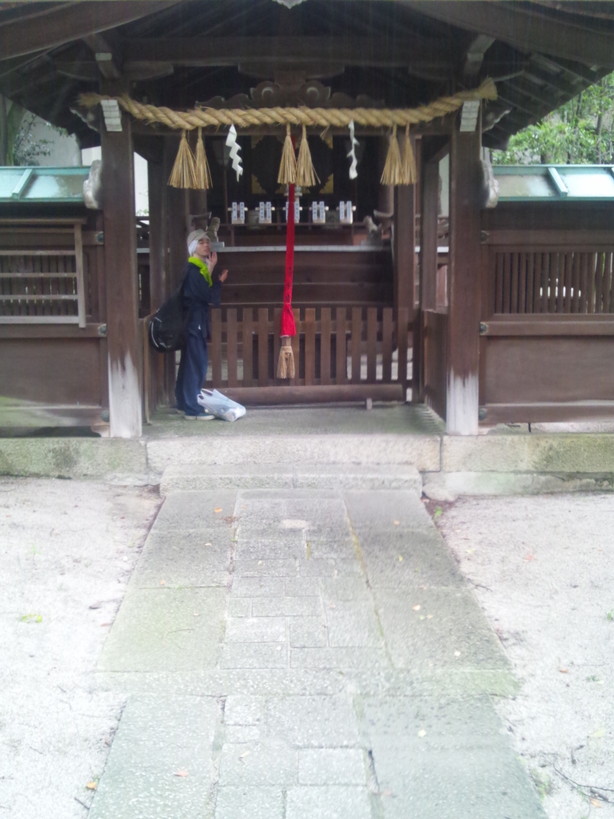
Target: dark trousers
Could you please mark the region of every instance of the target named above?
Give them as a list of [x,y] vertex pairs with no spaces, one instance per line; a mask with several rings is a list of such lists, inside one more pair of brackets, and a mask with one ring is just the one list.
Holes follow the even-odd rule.
[[203,409],[197,402],[197,395],[205,383],[208,363],[207,343],[199,329],[189,329],[186,345],[182,351],[180,361],[175,389],[175,393],[177,408],[189,415],[198,415],[203,413]]

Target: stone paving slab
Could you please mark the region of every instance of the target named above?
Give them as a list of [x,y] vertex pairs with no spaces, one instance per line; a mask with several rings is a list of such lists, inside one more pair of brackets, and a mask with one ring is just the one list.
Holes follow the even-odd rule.
[[260,696],[334,694],[358,690],[364,695],[376,695],[403,696],[408,694],[425,696],[434,692],[442,696],[460,695],[477,696],[484,694],[495,696],[511,696],[518,692],[518,683],[507,670],[487,669],[434,669],[430,670],[396,669],[382,663],[364,668],[353,668],[349,674],[347,668],[292,668],[287,666],[278,668],[207,668],[202,670],[175,671],[170,669],[143,673],[98,670],[95,675],[98,689],[116,695],[118,690],[127,694],[149,694],[227,697],[230,693],[238,691]]
[[471,668],[508,669],[508,662],[497,640],[478,607],[473,596],[466,588],[435,588],[404,590],[393,590],[386,587],[375,591],[375,597],[381,624],[395,667],[421,669],[431,672],[436,668],[454,670]]
[[[178,807],[165,819],[331,819],[500,819],[542,819],[543,815],[529,779],[515,759],[486,692],[506,694],[514,687],[506,658],[417,496],[406,490],[285,489],[183,490],[167,495],[103,651],[98,680],[130,697],[101,782],[94,819],[151,819],[176,798]],[[150,724],[132,762],[122,766],[130,739],[141,727],[155,699],[176,701],[178,734],[182,724],[188,735],[179,743],[168,726],[158,737]],[[164,734],[172,739],[159,755],[166,769],[184,770],[186,748],[197,742],[198,784],[151,776],[155,760],[137,761],[149,735],[154,749]],[[112,813],[120,797],[134,812]],[[193,705],[196,717],[188,731],[186,713]],[[162,720],[173,720],[172,709]]]
[[379,531],[369,530],[361,533],[359,540],[362,560],[372,588],[390,587],[399,591],[436,586],[452,587],[457,588],[461,582],[458,566],[451,554],[442,549],[438,532],[432,529],[428,530],[418,529],[409,531],[396,528],[391,531]]
[[250,787],[220,786],[218,790],[216,813],[217,819],[256,819],[260,817],[268,819],[285,819],[285,794],[280,787],[272,786]]
[[169,668],[186,671],[199,669],[216,664],[222,634],[226,593],[223,589],[184,588],[180,589],[134,589],[128,592],[105,644],[99,666],[101,670],[143,672],[159,671]]
[[223,533],[215,532],[209,541],[200,530],[184,532],[181,538],[169,538],[168,533],[158,529],[151,533],[132,578],[132,583],[140,588],[228,586],[231,578],[231,540]]
[[163,819],[206,816],[212,781],[214,777],[212,751],[216,727],[220,719],[220,705],[215,699],[157,695],[130,698],[124,710],[105,770],[89,813],[89,819],[146,819]]
[[233,490],[220,490],[206,492],[188,491],[174,492],[167,498],[161,508],[154,524],[153,531],[158,532],[172,532],[192,530],[221,534],[232,532],[233,516],[237,493]]
[[310,488],[321,489],[325,487],[331,489],[347,488],[402,489],[420,493],[423,481],[417,469],[409,464],[356,464],[346,465],[340,470],[337,464],[299,464],[294,465],[286,464],[245,464],[238,474],[236,466],[225,464],[192,465],[174,464],[165,469],[160,485],[160,492],[164,496],[169,493],[184,490],[207,490],[225,488],[251,489],[260,487],[265,489]]
[[419,497],[415,492],[399,490],[394,490],[383,492],[371,492],[355,490],[344,492],[344,501],[351,524],[354,531],[361,533],[365,530],[379,530],[390,531],[395,528],[415,530],[420,529],[433,530],[433,524]]

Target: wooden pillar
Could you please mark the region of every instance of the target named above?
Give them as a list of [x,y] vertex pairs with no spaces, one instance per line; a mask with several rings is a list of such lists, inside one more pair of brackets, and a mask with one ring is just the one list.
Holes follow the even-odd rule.
[[422,177],[421,181],[420,236],[420,264],[419,303],[414,325],[412,386],[412,403],[425,403],[425,360],[424,329],[425,325],[424,312],[437,308],[436,289],[438,253],[437,229],[439,210],[439,164],[437,159],[423,163],[421,170]]
[[142,432],[141,363],[140,342],[138,328],[138,299],[133,147],[130,118],[122,114],[122,131],[109,133],[103,125],[101,132],[103,209],[104,213],[104,249],[110,425],[110,437],[139,438]]
[[[171,293],[173,288],[169,268],[168,223],[168,205],[167,186],[168,170],[161,155],[160,161],[148,163],[150,230],[149,250],[152,310],[157,309]],[[163,355],[153,352],[151,374],[153,382],[150,398],[154,406],[169,404],[173,393],[175,373],[174,355]]]
[[[392,213],[394,210],[394,186],[390,185],[383,185],[379,184],[378,193],[377,209],[383,213]],[[377,142],[378,161],[377,168],[383,169],[389,145],[388,137],[378,137]]]
[[480,132],[460,133],[455,129],[451,136],[450,175],[450,242],[449,265],[449,309],[448,313],[446,429],[449,434],[473,435],[478,433],[479,407],[479,332],[480,310]]
[[394,188],[394,284],[395,321],[397,328],[398,367],[401,382],[405,388],[409,381],[407,364],[409,340],[407,330],[407,322],[415,319],[414,300],[415,268],[415,186],[402,185]]
[[153,162],[149,160],[148,165],[149,216],[149,225],[150,229],[149,242],[150,289],[151,293],[152,307],[154,311],[170,293],[169,284],[167,278],[167,269],[168,253],[166,232],[167,212],[165,191],[166,179],[162,162]]
[[437,281],[438,247],[439,186],[439,163],[437,159],[425,163],[423,170],[423,182],[422,193],[420,250],[421,265],[421,305],[423,309],[433,310],[437,308]]

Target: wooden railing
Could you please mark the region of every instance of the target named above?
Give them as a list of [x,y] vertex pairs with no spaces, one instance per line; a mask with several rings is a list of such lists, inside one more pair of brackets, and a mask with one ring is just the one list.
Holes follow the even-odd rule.
[[[362,306],[358,307],[315,307],[294,309],[297,334],[292,341],[297,376],[290,382],[293,387],[319,387],[373,385],[398,385],[400,389],[407,386],[409,379],[407,360],[410,328],[408,310],[395,311],[392,307]],[[212,340],[209,348],[213,383],[222,388],[258,388],[279,387],[289,383],[276,378],[276,371],[280,345],[279,330],[280,308],[263,307],[253,308],[223,307],[212,311]]]

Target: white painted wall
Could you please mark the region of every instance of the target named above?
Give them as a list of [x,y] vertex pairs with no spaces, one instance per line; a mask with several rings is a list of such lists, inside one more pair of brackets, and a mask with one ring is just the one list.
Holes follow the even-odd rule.
[[[147,161],[140,156],[141,155],[134,153],[135,201],[136,214],[140,216],[149,215]],[[101,158],[101,154],[100,147],[82,150],[82,165],[90,166],[93,160]]]

